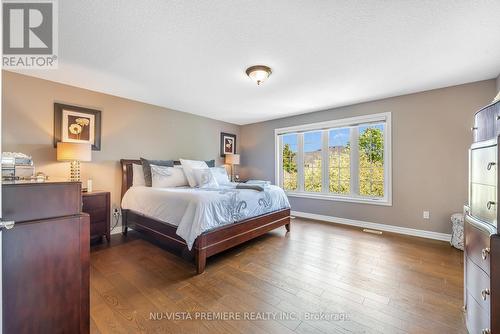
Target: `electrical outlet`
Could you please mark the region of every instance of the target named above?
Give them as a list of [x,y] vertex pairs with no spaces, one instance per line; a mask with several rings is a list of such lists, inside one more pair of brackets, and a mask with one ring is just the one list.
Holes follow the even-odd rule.
[[121,213],[119,209],[118,208],[114,208],[113,211],[113,217],[117,217],[121,216]]
[[430,212],[428,211],[423,211],[423,219],[427,219],[426,220],[430,219]]

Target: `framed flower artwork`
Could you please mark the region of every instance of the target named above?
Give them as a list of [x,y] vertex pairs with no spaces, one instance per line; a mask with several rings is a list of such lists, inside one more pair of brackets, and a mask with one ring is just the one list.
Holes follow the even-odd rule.
[[88,143],[92,145],[92,150],[100,150],[101,142],[101,111],[87,108],[56,103],[54,105],[54,146],[56,147],[58,141],[66,142],[81,143]]
[[221,157],[223,157],[227,154],[236,154],[236,135],[227,133],[221,133],[220,136],[221,136],[220,141],[220,153]]

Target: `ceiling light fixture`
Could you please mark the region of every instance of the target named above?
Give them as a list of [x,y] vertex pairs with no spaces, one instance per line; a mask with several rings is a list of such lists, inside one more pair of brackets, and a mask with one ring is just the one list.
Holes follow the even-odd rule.
[[253,80],[259,85],[264,81],[270,76],[272,72],[270,67],[263,65],[257,65],[249,67],[246,71],[246,75]]

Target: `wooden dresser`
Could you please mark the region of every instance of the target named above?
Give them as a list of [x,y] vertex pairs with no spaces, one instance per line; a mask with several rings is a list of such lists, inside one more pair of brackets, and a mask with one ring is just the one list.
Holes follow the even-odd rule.
[[469,202],[465,209],[465,227],[464,278],[464,296],[467,328],[470,334],[481,334],[500,333],[500,237],[497,230],[498,218],[498,189],[500,189],[498,174],[498,158],[499,154],[498,137],[500,133],[500,101],[487,106],[476,113],[474,121],[473,134],[473,144],[469,152]]
[[81,183],[71,182],[19,183],[8,183],[2,185],[2,215],[4,220],[12,220],[16,222],[13,228],[2,232],[3,328],[3,333],[89,333],[89,215],[81,213]]

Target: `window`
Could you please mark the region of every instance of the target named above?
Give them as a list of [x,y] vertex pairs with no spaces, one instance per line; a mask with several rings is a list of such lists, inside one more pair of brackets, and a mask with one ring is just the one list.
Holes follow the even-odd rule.
[[291,196],[318,198],[346,201],[391,205],[391,169],[390,160],[391,128],[390,113],[377,114],[292,127],[275,130],[277,151],[276,178],[279,185]]
[[349,145],[350,132],[350,128],[341,128],[339,129],[334,129],[329,131],[328,136],[328,145],[329,191],[336,194],[350,194],[350,143]]
[[384,124],[378,124],[376,125],[359,127],[359,190],[360,194],[365,196],[384,197],[384,140],[383,136],[384,132]]
[[322,161],[321,157],[322,153],[322,132],[318,131],[312,132],[304,133],[304,142],[303,146],[304,150],[304,187],[305,191],[314,192],[322,192]]

